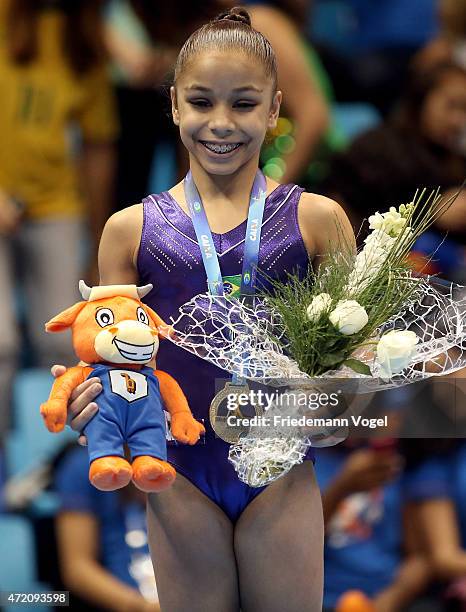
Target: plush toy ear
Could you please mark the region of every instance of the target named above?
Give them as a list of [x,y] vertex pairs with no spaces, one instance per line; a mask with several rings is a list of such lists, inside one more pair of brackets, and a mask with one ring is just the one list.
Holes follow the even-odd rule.
[[81,301],[57,315],[45,324],[45,328],[46,332],[60,332],[65,330],[71,326],[82,309],[89,303],[85,301]]
[[165,323],[161,317],[152,309],[145,304],[144,303],[144,307],[155,324],[156,328],[163,327],[166,329],[161,332],[159,329],[159,337],[165,337],[171,331],[171,326]]

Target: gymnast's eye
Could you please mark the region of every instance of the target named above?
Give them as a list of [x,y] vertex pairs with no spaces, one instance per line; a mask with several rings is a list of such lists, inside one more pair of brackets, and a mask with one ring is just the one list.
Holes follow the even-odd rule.
[[210,104],[209,100],[205,99],[190,99],[188,101],[190,105],[197,107],[202,109],[207,108],[211,105]]
[[97,322],[100,327],[105,327],[114,323],[114,315],[111,309],[107,308],[103,308],[98,310],[95,316]]
[[142,307],[138,307],[137,312],[137,317],[139,321],[147,325],[149,325],[149,318],[147,314]]
[[239,109],[242,110],[248,110],[254,108],[259,105],[258,104],[258,103],[254,101],[241,100],[236,102],[235,101],[234,107]]

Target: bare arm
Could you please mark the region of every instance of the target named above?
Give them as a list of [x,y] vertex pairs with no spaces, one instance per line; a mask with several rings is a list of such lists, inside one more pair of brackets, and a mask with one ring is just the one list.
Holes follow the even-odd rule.
[[323,196],[303,192],[298,209],[298,221],[302,236],[307,249],[313,260],[313,265],[316,269],[324,260],[328,253],[340,250],[354,252],[356,247],[354,232],[346,214],[338,203]]
[[91,514],[78,512],[64,512],[58,515],[56,524],[58,545],[63,581],[67,588],[80,597],[94,604],[116,612],[156,612],[161,609],[157,605],[149,603],[134,589],[120,581],[107,571],[98,561],[98,525],[96,520]]
[[420,527],[423,531],[428,553],[436,573],[440,577],[444,579],[452,579],[466,575],[466,553],[461,547],[457,518],[454,505],[449,498],[429,500],[419,504],[418,514]]
[[376,612],[397,612],[403,609],[425,590],[429,583],[432,576],[432,570],[426,558],[419,556],[413,556],[406,559],[400,566],[397,572],[394,582],[375,597],[374,602]]
[[343,481],[338,475],[327,487],[322,493],[322,500],[324,523],[325,532],[327,532],[328,527],[331,520],[342,503],[351,492]]
[[131,85],[138,87],[153,87],[163,84],[178,55],[178,49],[168,47],[158,48],[136,41],[122,33],[117,27],[107,24],[105,31],[105,42],[110,54],[122,69]]
[[278,83],[283,95],[283,103],[289,117],[295,125],[295,149],[284,158],[286,165],[286,171],[281,180],[284,183],[296,180],[305,171],[311,160],[317,145],[328,127],[329,121],[329,111],[326,103],[317,85],[304,53],[299,32],[283,12],[267,6],[256,6],[250,8],[253,26],[269,40],[276,54],[278,65]]
[[104,285],[111,284],[130,284],[137,283],[137,258],[143,223],[143,208],[141,203],[125,209],[113,215],[106,223],[100,242],[98,258],[100,278],[100,283]]
[[433,566],[426,553],[422,530],[419,529],[418,504],[412,503],[405,508],[403,525],[405,534],[403,538],[406,556],[399,568],[392,584],[377,595],[374,600],[376,612],[396,612],[402,609],[427,588],[434,575]]
[[[435,226],[441,230],[457,232],[466,232],[466,189],[463,189],[451,205],[441,216],[436,222]],[[456,194],[458,190],[456,189],[452,189],[445,192],[443,200],[446,201],[450,197]]]

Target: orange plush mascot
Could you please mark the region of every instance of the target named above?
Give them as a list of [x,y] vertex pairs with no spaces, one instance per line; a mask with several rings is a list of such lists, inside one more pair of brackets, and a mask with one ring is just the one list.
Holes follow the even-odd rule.
[[[48,401],[41,406],[41,413],[48,429],[53,432],[60,432],[65,426],[68,401],[74,389],[89,377],[99,376],[104,390],[98,397],[99,411],[83,429],[88,441],[90,465],[89,478],[93,485],[100,490],[113,490],[126,486],[131,479],[138,488],[147,492],[161,491],[171,485],[177,475],[174,469],[166,460],[166,422],[163,406],[170,415],[172,436],[182,443],[195,444],[204,430],[204,426],[193,418],[186,399],[177,382],[166,373],[145,366],[155,357],[158,348],[160,331],[165,325],[161,318],[140,300],[152,289],[152,284],[141,288],[131,285],[101,286],[90,288],[81,280],[79,286],[83,300],[58,315],[46,324],[46,332],[58,332],[71,328],[74,348],[79,359],[89,365],[72,367],[55,381]],[[132,460],[131,465],[124,457],[124,442],[130,449]]]

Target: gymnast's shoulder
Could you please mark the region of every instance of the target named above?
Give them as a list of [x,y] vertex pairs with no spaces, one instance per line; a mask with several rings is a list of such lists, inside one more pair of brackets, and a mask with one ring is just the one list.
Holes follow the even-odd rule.
[[354,232],[350,222],[342,206],[332,199],[322,195],[314,193],[303,192],[300,199],[298,207],[298,221],[303,239],[310,254],[315,254],[327,252],[329,244],[341,243],[342,241],[351,244],[354,248]]
[[102,284],[129,283],[134,282],[134,270],[136,269],[138,252],[141,239],[143,224],[143,204],[135,204],[113,214],[106,222],[99,245],[99,267]]

